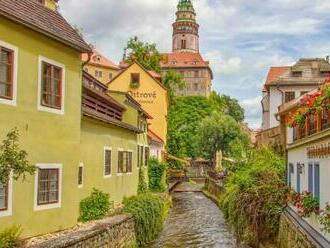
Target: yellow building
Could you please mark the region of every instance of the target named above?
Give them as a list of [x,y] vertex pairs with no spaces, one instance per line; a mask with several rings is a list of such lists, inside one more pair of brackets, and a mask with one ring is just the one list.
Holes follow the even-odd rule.
[[130,95],[117,100],[106,94],[107,87],[87,73],[82,70],[81,54],[92,52],[89,46],[56,10],[57,1],[17,0],[0,0],[0,142],[5,138],[7,133],[15,127],[19,130],[20,137],[19,146],[28,153],[28,161],[37,168],[34,175],[28,175],[25,181],[8,178],[7,184],[0,184],[0,233],[5,228],[20,224],[23,230],[22,238],[58,231],[75,226],[79,215],[79,204],[83,198],[89,195],[94,187],[109,194],[116,204],[120,204],[124,197],[136,194],[138,182],[138,144],[147,138],[147,132],[140,127],[138,120],[142,119],[142,123],[146,122],[147,115],[137,103],[133,104]]
[[148,122],[150,122],[150,127],[154,133],[158,136],[163,140],[166,141],[167,132],[167,128],[168,98],[168,94],[167,90],[164,86],[159,80],[157,75],[155,73],[145,70],[142,66],[135,62],[122,71],[112,80],[108,84],[108,89],[111,91],[115,91],[128,92],[135,100],[141,104],[142,108],[152,116],[152,119]]
[[89,54],[83,54],[82,56],[82,60],[85,64],[87,61],[87,63],[84,67],[84,71],[88,72],[91,75],[104,84],[106,84],[116,76],[120,73],[120,67],[104,56],[95,49],[93,49],[93,54],[87,55]]

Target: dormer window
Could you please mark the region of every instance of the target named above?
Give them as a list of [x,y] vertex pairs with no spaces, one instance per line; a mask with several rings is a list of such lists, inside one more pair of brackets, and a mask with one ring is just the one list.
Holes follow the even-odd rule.
[[101,58],[102,57],[98,55],[94,57],[94,61],[100,62]]
[[293,77],[302,77],[302,71],[293,71],[292,74]]
[[175,65],[176,65],[177,62],[176,61],[172,61],[172,64]]

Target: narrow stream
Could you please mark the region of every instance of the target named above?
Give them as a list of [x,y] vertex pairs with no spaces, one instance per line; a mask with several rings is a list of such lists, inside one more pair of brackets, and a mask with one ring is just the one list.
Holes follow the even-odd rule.
[[167,220],[163,231],[158,239],[151,244],[151,248],[190,248],[208,247],[231,248],[236,248],[236,240],[234,236],[230,231],[220,210],[213,202],[201,193],[195,193],[186,192],[182,193],[173,193],[173,207]]

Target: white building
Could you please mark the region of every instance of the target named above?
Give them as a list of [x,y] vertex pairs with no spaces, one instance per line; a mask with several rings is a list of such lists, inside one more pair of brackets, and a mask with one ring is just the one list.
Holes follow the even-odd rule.
[[[293,128],[287,127],[287,120],[301,105],[301,97],[279,107],[279,114],[281,121],[281,130],[285,132],[287,157],[287,180],[288,184],[295,192],[300,193],[306,191],[312,193],[314,196],[319,198],[320,205],[320,209],[325,209],[326,204],[330,202],[330,115],[330,111],[325,109],[320,113],[309,115],[304,128],[297,126]],[[314,214],[308,218],[299,217],[302,221],[307,223],[307,226],[313,228],[320,236],[324,238],[326,244],[330,245],[330,234],[322,231],[322,227],[319,222],[318,215]],[[297,211],[296,207],[290,206],[296,213]],[[317,92],[319,90],[314,90],[313,93]]]
[[158,159],[158,161],[162,162],[162,151],[166,150],[165,149],[164,145],[164,141],[157,135],[152,131],[153,130],[148,129],[148,140],[150,155],[150,157],[154,157]]
[[324,59],[317,58],[315,59],[300,59],[294,66],[272,67],[270,69],[263,90],[263,98],[261,102],[263,111],[262,120],[262,129],[265,130],[279,126],[279,123],[275,116],[278,111],[278,107],[283,104],[297,98],[306,93],[318,87],[330,74],[330,65],[328,61]]

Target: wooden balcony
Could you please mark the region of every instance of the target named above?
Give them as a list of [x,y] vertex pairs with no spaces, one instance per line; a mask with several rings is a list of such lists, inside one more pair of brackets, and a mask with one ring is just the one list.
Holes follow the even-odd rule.
[[293,128],[293,140],[294,142],[300,140],[318,133],[322,131],[330,128],[330,110],[324,108],[321,112],[317,112],[309,115],[306,120],[305,126],[301,127],[297,126]]

